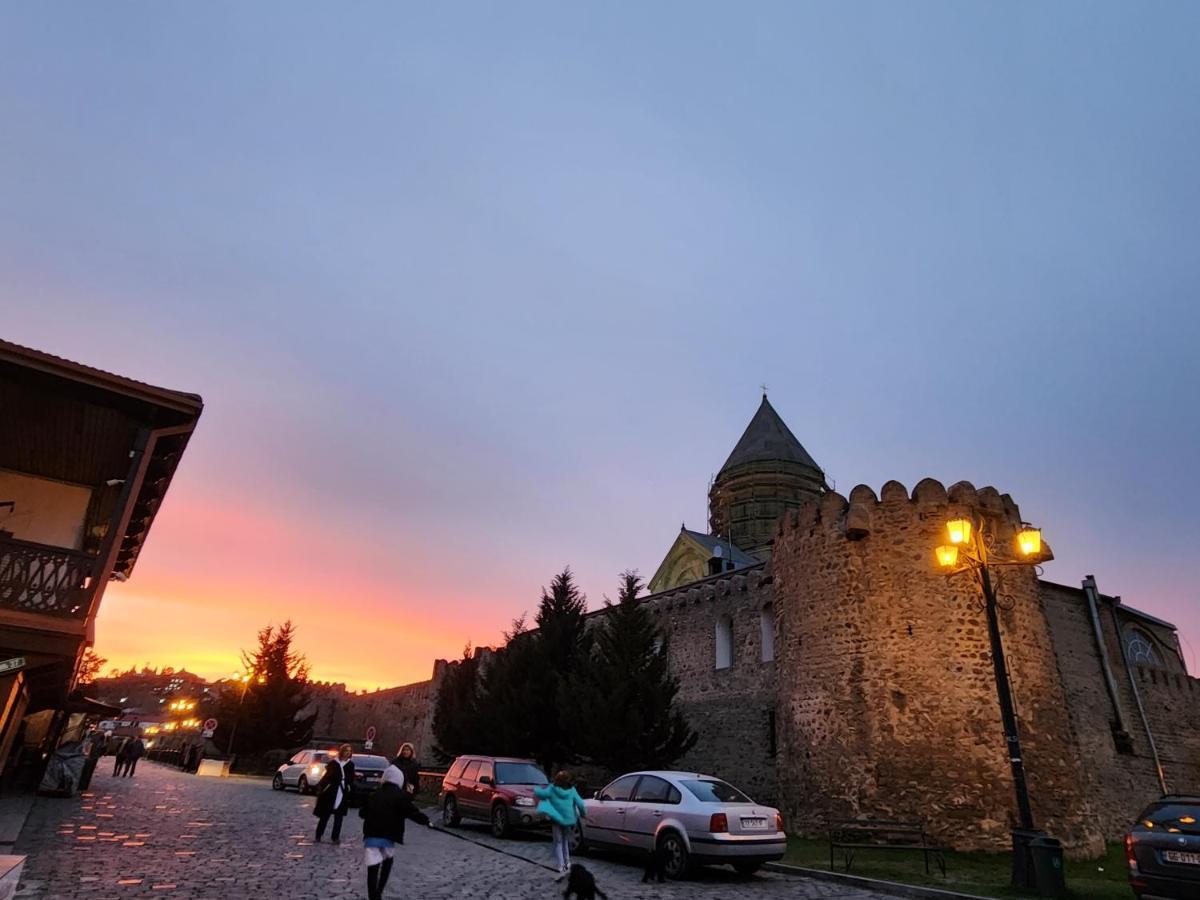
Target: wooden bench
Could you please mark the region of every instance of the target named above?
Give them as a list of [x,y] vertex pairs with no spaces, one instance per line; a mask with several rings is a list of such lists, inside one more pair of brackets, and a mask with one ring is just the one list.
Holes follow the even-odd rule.
[[926,873],[930,873],[930,860],[931,856],[944,877],[946,870],[944,856],[945,848],[932,844],[921,822],[878,820],[855,820],[830,823],[830,870],[835,868],[835,851],[841,849],[843,857],[844,870],[849,871],[856,852],[862,850],[916,851],[923,853]]

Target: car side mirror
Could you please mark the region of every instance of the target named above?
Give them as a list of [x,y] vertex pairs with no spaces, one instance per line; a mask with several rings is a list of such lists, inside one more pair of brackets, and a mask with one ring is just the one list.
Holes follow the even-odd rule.
[[603,801],[604,798],[599,791],[595,791],[592,798],[598,801]]
[[481,776],[478,783],[488,785],[493,785],[495,780],[490,776]]

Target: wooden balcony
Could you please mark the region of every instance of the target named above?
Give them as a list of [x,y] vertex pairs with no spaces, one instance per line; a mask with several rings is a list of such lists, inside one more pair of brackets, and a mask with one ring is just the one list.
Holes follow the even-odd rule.
[[0,610],[36,614],[71,620],[84,620],[88,615],[92,590],[89,580],[96,564],[96,557],[85,553],[16,539],[0,534]]

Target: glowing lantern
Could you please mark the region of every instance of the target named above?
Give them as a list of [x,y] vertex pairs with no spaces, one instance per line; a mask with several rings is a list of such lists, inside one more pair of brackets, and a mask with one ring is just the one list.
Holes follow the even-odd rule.
[[1042,545],[1041,533],[1040,529],[1029,527],[1025,527],[1017,534],[1018,545],[1021,553],[1026,556],[1033,556],[1041,553]]
[[937,547],[936,552],[938,563],[943,567],[949,568],[955,566],[957,563],[959,547],[952,545],[944,545]]
[[951,544],[956,545],[969,543],[971,539],[972,527],[972,522],[968,519],[963,518],[949,521],[947,524],[947,530],[949,538]]

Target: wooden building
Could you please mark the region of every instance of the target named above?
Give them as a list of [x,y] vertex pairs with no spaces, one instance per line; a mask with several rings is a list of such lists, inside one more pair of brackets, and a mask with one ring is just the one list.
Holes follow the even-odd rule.
[[94,639],[94,623],[107,583],[129,578],[203,407],[200,396],[163,389],[0,340],[0,768],[6,764],[23,721],[39,736],[42,753],[54,747],[72,708],[81,712],[82,698],[72,696],[79,661]]

